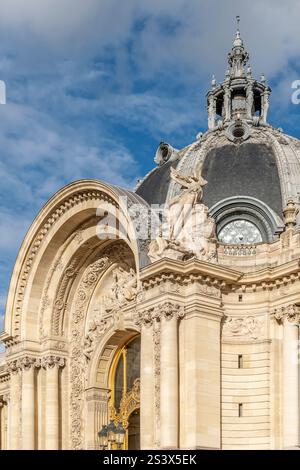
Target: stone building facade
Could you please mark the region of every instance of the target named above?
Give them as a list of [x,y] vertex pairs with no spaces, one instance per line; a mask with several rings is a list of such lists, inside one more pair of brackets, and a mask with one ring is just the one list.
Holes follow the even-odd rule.
[[[248,56],[238,29],[228,60],[229,67],[222,83],[218,85],[214,78],[207,96],[208,114],[208,131],[197,136],[197,141],[179,151],[164,143],[160,144],[155,159],[157,166],[139,184],[134,192],[96,180],[81,180],[64,187],[50,199],[34,221],[20,249],[9,288],[4,330],[0,338],[6,349],[0,360],[0,449],[99,449],[99,430],[111,420],[126,428],[125,449],[270,449],[297,448],[299,444],[299,376],[298,353],[300,306],[300,220],[298,212],[300,189],[300,142],[268,124],[270,89],[264,76],[256,82],[248,65]],[[183,234],[180,222],[184,217],[188,230]],[[163,212],[167,207],[170,213],[165,222]],[[157,229],[154,238],[148,235]]]

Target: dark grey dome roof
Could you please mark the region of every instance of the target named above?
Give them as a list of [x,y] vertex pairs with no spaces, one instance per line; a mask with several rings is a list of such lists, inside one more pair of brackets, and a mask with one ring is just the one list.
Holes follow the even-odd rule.
[[[289,197],[293,197],[296,203],[299,204],[300,186],[300,141],[281,132],[269,126],[261,126],[252,128],[244,140],[238,142],[232,141],[226,129],[207,132],[189,146],[177,152],[176,157],[158,166],[144,178],[135,192],[150,204],[162,204],[179,193],[180,189],[179,185],[170,179],[170,168],[174,167],[181,173],[186,175],[196,173],[202,168],[203,177],[209,182],[204,189],[204,202],[210,209],[218,206],[223,201],[240,198],[254,198],[267,206],[273,213],[279,225],[283,210]],[[297,220],[300,227],[300,213]]]
[[249,196],[258,199],[266,204],[271,208],[280,216],[282,215],[282,199],[280,183],[275,154],[271,146],[263,143],[251,143],[245,142],[239,145],[235,145],[232,143],[219,147],[213,148],[207,153],[202,170],[202,174],[208,183],[204,188],[204,202],[209,208],[223,199],[235,196]]

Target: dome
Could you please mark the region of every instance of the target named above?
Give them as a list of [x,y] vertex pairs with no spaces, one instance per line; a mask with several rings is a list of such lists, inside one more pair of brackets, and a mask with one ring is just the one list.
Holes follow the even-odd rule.
[[142,181],[136,190],[137,194],[150,204],[162,204],[166,201],[167,197],[168,190],[171,181],[170,172],[171,167],[176,167],[180,159],[178,158],[172,162],[169,161],[151,171]]
[[263,241],[271,241],[277,238],[283,227],[282,213],[290,196],[298,205],[300,192],[300,141],[284,134],[280,130],[267,126],[256,127],[244,123],[244,137],[235,138],[228,128],[206,132],[198,140],[182,150],[176,152],[172,159],[164,162],[147,175],[139,184],[135,192],[150,204],[164,204],[179,192],[180,186],[170,179],[170,168],[174,167],[181,173],[186,175],[202,171],[203,176],[208,182],[204,189],[203,201],[208,207],[211,215],[216,219],[218,232],[222,230],[228,223],[234,220],[246,220],[259,228]]
[[[218,85],[214,76],[207,97],[208,131],[198,134],[196,142],[181,150],[176,150],[166,143],[161,143],[156,153],[155,160],[158,166],[141,181],[135,191],[149,204],[164,204],[179,193],[180,187],[170,176],[171,166],[184,175],[201,174],[208,182],[204,189],[203,202],[209,209],[210,215],[215,218],[218,237],[233,243],[240,239],[241,243],[255,241],[270,242],[277,239],[284,227],[283,218],[283,211],[290,198],[298,205],[300,201],[300,141],[271,126],[268,122],[269,99],[271,92],[263,73],[259,82],[254,79],[250,65],[247,66],[249,56],[238,29],[231,51],[228,56],[228,68],[222,83]],[[296,226],[300,226],[300,214]]]

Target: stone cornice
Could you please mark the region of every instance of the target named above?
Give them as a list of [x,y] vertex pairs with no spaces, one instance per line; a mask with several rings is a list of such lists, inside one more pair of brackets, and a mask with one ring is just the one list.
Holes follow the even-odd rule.
[[10,375],[7,369],[4,369],[4,370],[0,372],[0,383],[4,383],[9,381],[10,379]]
[[271,289],[283,283],[286,284],[294,281],[300,278],[300,263],[298,259],[277,266],[261,269],[255,272],[245,273],[231,269],[225,266],[197,260],[181,261],[167,259],[163,259],[153,263],[142,270],[140,279],[144,288],[147,289],[160,284],[168,280],[174,283],[183,283],[187,280],[192,282],[196,280],[206,283],[210,283],[219,288],[224,288],[227,286],[233,286],[240,287],[245,290],[250,287],[254,292],[259,286],[265,289]]
[[32,357],[49,354],[55,355],[59,354],[66,352],[68,345],[65,339],[58,336],[55,337],[53,336],[46,337],[43,342],[28,340],[20,341],[7,335],[3,341],[5,345],[6,349],[6,357],[9,362],[25,355]]
[[3,330],[0,334],[0,344],[1,342],[4,344],[6,349],[11,347],[19,343],[19,339],[10,335],[4,331]]
[[242,275],[242,272],[223,266],[217,264],[193,259],[186,261],[173,260],[164,258],[142,269],[140,273],[140,279],[142,283],[163,274],[172,273],[181,276],[195,274],[202,275],[209,278],[225,282],[226,284],[230,284],[238,282]]
[[243,275],[239,280],[239,284],[254,284],[271,283],[275,281],[280,281],[282,278],[282,281],[285,277],[287,282],[291,276],[293,280],[294,280],[300,276],[300,264],[298,259],[273,267],[265,268],[252,273],[247,273]]

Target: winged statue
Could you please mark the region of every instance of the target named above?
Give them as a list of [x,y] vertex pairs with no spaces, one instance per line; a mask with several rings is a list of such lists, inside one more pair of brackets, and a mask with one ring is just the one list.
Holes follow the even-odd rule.
[[201,172],[202,166],[198,175],[195,174],[186,176],[181,174],[175,169],[171,167],[171,178],[177,183],[181,186],[181,191],[179,195],[172,198],[169,204],[170,206],[176,203],[187,204],[192,204],[193,207],[198,203],[202,201],[203,195],[203,188],[208,182],[203,178]]

